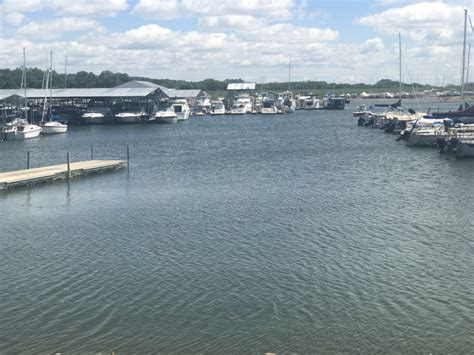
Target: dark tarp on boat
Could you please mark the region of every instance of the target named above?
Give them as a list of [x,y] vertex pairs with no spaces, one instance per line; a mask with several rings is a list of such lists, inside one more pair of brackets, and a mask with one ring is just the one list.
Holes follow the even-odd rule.
[[387,107],[396,108],[401,107],[401,100],[398,100],[396,103],[392,104],[374,104],[375,107]]

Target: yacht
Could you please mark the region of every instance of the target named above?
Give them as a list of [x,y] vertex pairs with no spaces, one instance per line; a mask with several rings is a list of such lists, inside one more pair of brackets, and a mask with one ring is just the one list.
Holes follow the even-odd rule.
[[175,113],[178,121],[185,121],[185,120],[189,119],[190,113],[191,112],[190,108],[187,103],[187,101],[183,99],[184,100],[177,100],[173,103],[171,107],[172,109]]
[[231,115],[242,115],[246,114],[246,107],[245,102],[244,102],[237,100],[233,102],[230,112]]
[[166,110],[161,110],[156,112],[151,120],[157,123],[176,123],[178,120],[177,114],[170,108]]
[[81,123],[86,124],[104,124],[110,121],[113,117],[111,108],[110,107],[110,103],[106,100],[91,100],[88,105],[85,111],[81,117]]
[[225,107],[222,101],[213,101],[211,105],[210,112],[211,115],[225,115],[226,112]]
[[41,126],[43,135],[44,134],[54,134],[67,133],[68,127],[67,125],[57,121],[51,121],[50,119],[50,121],[42,123]]
[[359,105],[354,112],[353,110],[353,116],[356,117],[365,117],[369,114],[372,113],[367,109],[366,105]]
[[264,114],[276,114],[277,112],[277,108],[275,105],[275,101],[270,99],[265,99],[264,101],[263,99],[261,113]]
[[119,113],[115,114],[115,118],[118,123],[140,123],[145,121],[148,116],[144,107],[140,103],[136,102],[127,102],[120,105],[117,110]]
[[25,119],[18,118],[12,121],[12,123],[4,129],[4,138],[7,140],[23,140],[35,138],[39,137],[43,129],[39,126],[28,122],[28,113],[29,109],[26,90],[26,63],[25,48],[23,48],[23,64],[22,83],[22,87],[24,90],[24,106],[22,110],[25,114]]
[[296,107],[296,102],[291,94],[286,94],[288,95],[283,95],[282,99],[282,103],[283,111],[286,113],[292,113],[295,111]]

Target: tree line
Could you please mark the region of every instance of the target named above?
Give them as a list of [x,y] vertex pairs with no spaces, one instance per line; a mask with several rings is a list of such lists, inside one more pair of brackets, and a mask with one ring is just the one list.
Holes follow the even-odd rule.
[[[199,81],[190,81],[166,79],[155,79],[144,77],[129,76],[127,73],[116,73],[106,70],[97,75],[91,72],[82,71],[65,75],[54,71],[52,77],[53,88],[62,88],[66,87],[75,88],[109,88],[117,86],[132,80],[140,80],[149,81],[162,86],[183,90],[192,89],[197,89],[209,92],[221,92],[226,90],[228,83],[245,82],[241,79],[228,79],[224,80],[206,79]],[[364,91],[398,91],[399,82],[387,79],[383,79],[372,85],[361,83],[354,84],[344,83],[329,83],[325,81],[300,81],[289,84],[284,82],[273,82],[261,84],[257,84],[257,91],[274,91],[279,92],[287,90],[289,87],[292,91],[299,92],[314,92],[331,91],[357,93]],[[0,89],[17,89],[21,87],[22,68],[14,69],[0,69]],[[44,82],[44,70],[36,68],[27,68],[27,88],[41,88]],[[431,86],[418,84],[403,84],[407,89],[414,86],[419,90],[431,89]]]

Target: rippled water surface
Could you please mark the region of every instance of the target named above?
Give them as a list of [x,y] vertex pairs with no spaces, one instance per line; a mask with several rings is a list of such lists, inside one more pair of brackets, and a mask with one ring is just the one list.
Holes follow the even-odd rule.
[[72,127],[66,136],[44,137],[26,142],[0,142],[0,172],[25,167],[27,150],[31,152],[31,166],[64,162],[68,150],[74,160],[89,159],[91,143],[96,158],[125,158],[125,144],[131,146],[130,170],[23,188],[0,194],[0,353],[94,352],[139,353],[175,352],[180,353],[315,353],[345,352],[352,353],[468,353],[474,350],[474,245],[473,192],[474,160],[456,160],[439,155],[437,150],[409,148],[377,130],[357,127],[350,108],[340,112],[298,112],[288,116],[204,117],[173,125],[93,127]]

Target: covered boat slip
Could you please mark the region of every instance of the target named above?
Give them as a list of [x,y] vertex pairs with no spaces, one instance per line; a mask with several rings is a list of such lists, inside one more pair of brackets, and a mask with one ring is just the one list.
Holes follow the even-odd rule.
[[38,183],[51,181],[102,172],[116,170],[123,168],[127,161],[123,160],[90,160],[85,161],[48,166],[37,168],[27,169],[8,172],[0,173],[0,190],[4,190],[22,186],[27,186]]

